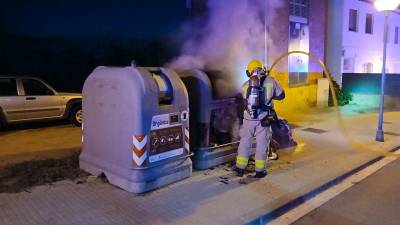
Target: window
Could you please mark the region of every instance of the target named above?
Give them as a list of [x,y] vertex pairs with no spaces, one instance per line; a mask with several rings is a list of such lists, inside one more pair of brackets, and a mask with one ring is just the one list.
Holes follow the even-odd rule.
[[363,66],[363,73],[373,73],[373,63],[368,62],[370,63],[365,63]]
[[373,32],[373,15],[368,13],[367,12],[366,18],[365,33],[370,34],[374,33]]
[[308,10],[309,0],[290,0],[290,5],[289,9],[290,11],[290,15],[293,16],[304,18],[308,18]]
[[0,78],[0,96],[16,96],[18,95],[16,83],[16,80],[11,78]]
[[399,44],[399,27],[397,26],[396,25],[395,29],[394,44]]
[[24,87],[25,93],[25,95],[30,96],[37,96],[50,95],[54,95],[53,91],[52,91],[46,86],[41,82],[37,80],[31,79],[23,79],[22,82]]
[[353,58],[345,58],[343,61],[343,70],[344,72],[348,72],[350,73],[354,72],[355,63],[355,59]]
[[353,9],[350,9],[349,14],[349,31],[352,31],[357,32],[358,28],[357,30],[358,16],[358,11]]
[[308,72],[289,72],[289,86],[292,87],[303,85],[306,85],[308,81]]

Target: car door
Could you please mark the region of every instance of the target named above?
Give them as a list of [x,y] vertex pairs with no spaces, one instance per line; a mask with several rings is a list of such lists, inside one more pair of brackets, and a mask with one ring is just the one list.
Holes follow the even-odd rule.
[[25,100],[24,104],[25,112],[26,119],[37,119],[54,118],[61,117],[63,109],[60,98],[56,95],[55,91],[51,89],[41,81],[37,79],[27,78],[21,79],[25,95]]
[[13,78],[7,78],[3,77],[5,78],[0,78],[0,105],[2,112],[4,115],[7,122],[12,122],[20,120],[24,118],[24,101],[25,97],[20,95],[17,84],[17,79]]

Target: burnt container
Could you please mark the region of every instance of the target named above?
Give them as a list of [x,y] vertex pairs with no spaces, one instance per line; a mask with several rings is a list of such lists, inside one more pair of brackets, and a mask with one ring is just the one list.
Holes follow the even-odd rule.
[[242,105],[241,101],[242,97],[233,96],[229,97],[221,97],[217,96],[215,82],[209,78],[216,76],[211,76],[200,70],[189,70],[178,73],[187,88],[189,96],[190,120],[190,147],[195,156],[192,157],[194,168],[199,169],[207,169],[225,163],[231,162],[235,160],[237,153],[237,148],[239,144],[239,137],[238,137],[240,122],[240,114]]

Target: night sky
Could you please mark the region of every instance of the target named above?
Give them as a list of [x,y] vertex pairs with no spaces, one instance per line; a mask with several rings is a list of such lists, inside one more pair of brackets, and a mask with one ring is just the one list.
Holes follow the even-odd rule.
[[0,32],[33,36],[38,37],[54,37],[77,38],[106,37],[137,38],[142,39],[155,38],[170,35],[179,30],[183,22],[187,19],[188,11],[185,4],[185,0],[63,0],[2,0],[0,10]]

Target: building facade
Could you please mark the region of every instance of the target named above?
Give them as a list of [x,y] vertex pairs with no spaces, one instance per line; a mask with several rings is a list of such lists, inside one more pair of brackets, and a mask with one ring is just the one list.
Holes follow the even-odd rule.
[[[372,1],[364,0],[328,0],[328,12],[326,52],[326,61],[328,66],[336,81],[341,84],[343,73],[382,73],[384,26],[384,13],[376,11]],[[389,14],[389,27],[387,49],[386,73],[400,73],[400,11],[398,10]]]
[[[274,19],[269,21],[270,44],[269,49],[270,54],[268,62],[273,62],[283,54],[292,51],[302,51],[310,53],[314,55],[322,61],[325,59],[326,23],[327,1],[323,0],[289,0],[283,1],[283,7],[277,9],[269,8],[276,11],[276,15]],[[285,116],[285,111],[302,111],[316,105],[318,88],[317,82],[319,78],[323,78],[323,69],[316,59],[309,58],[306,54],[291,54],[280,62],[280,66],[273,69],[272,74],[284,88],[286,93],[286,99],[275,103],[278,113]]]
[[[327,0],[258,0],[262,2],[265,1],[266,13],[266,29],[268,36],[266,61],[270,67],[281,56],[289,52],[298,50],[311,53],[324,62],[325,56],[326,36]],[[316,59],[309,59],[308,55],[299,54],[292,54],[279,61],[271,73],[285,89],[287,97],[284,101],[276,103],[277,109],[281,108],[287,110],[291,107],[304,109],[316,105],[317,97],[317,79],[323,77],[323,69]],[[207,14],[207,0],[187,0],[187,5],[193,16],[199,15],[203,16]],[[230,0],[226,0],[228,4]]]

